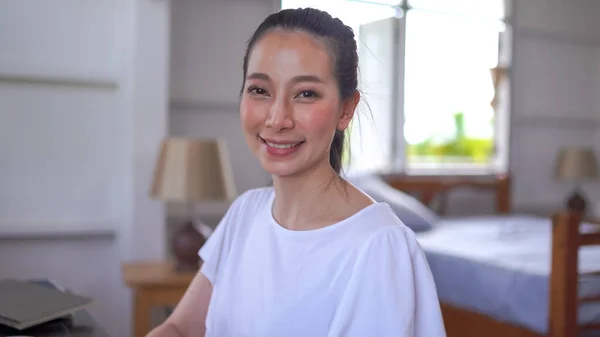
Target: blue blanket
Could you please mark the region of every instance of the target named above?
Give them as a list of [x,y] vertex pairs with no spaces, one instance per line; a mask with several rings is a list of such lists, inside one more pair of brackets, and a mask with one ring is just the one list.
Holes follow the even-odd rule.
[[[551,222],[548,218],[520,215],[505,216],[471,217],[466,218],[444,219],[432,230],[417,234],[418,240],[425,251],[437,286],[439,296],[441,301],[457,307],[484,314],[500,321],[507,322],[524,327],[541,334],[547,333],[548,323],[549,291],[549,282],[551,255]],[[579,259],[579,272],[600,271],[600,247],[585,247],[580,250]],[[594,322],[600,324],[600,304],[590,304],[581,307],[579,311],[579,320],[582,324]],[[600,295],[600,277],[582,281],[579,288],[580,296]]]

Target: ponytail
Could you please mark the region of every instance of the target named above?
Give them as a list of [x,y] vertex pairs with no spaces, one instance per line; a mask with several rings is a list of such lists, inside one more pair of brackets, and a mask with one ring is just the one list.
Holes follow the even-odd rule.
[[336,173],[340,174],[342,167],[342,159],[344,147],[345,137],[345,132],[341,130],[336,130],[331,146],[330,153],[330,164]]

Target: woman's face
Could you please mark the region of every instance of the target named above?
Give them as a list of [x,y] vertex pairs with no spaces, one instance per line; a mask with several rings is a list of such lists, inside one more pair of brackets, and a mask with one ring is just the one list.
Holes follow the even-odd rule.
[[291,32],[273,31],[262,37],[254,46],[249,56],[248,65],[240,107],[242,125],[247,143],[265,170],[274,175],[281,176],[297,175],[319,168],[329,167],[329,156],[330,146],[336,129],[345,131],[351,119],[357,102],[357,96],[345,103],[341,102],[337,83],[332,70],[333,63],[324,43],[303,32]]

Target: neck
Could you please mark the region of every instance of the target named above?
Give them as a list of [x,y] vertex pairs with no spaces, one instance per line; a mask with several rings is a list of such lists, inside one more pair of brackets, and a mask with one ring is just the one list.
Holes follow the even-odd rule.
[[275,218],[281,225],[289,229],[296,230],[303,230],[314,229],[315,221],[327,214],[327,212],[336,196],[340,195],[339,191],[341,182],[337,174],[329,165],[328,161],[326,166],[316,168],[310,171],[298,175],[282,177],[276,176],[273,177],[273,184],[275,192],[275,200],[272,211]]

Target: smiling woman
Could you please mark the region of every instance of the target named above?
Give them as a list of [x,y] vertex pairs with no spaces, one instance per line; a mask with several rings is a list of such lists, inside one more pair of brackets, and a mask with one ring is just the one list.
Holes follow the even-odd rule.
[[358,86],[358,54],[353,30],[324,11],[307,8],[281,11],[266,18],[250,39],[244,59],[240,109],[241,124],[249,148],[273,178],[273,186],[247,191],[235,201],[199,253],[204,263],[182,300],[167,321],[153,332],[150,336],[277,336],[343,336],[348,337],[371,336],[444,337],[445,333],[435,286],[423,252],[417,243],[414,233],[399,220],[387,204],[377,202],[340,176],[344,132],[351,122],[360,97]]
[[[266,170],[275,176],[285,176],[302,173],[316,164],[328,165],[325,159],[329,155],[329,163],[338,174],[341,166],[341,153],[334,150],[343,145],[343,133],[352,119],[359,96],[355,86],[346,85],[351,88],[338,88],[330,60],[334,52],[334,43],[325,39],[317,40],[310,33],[281,30],[264,35],[258,42],[250,40],[251,51],[244,64],[245,84],[240,106],[240,112],[247,142]],[[342,133],[342,137],[335,137],[336,132]],[[331,152],[332,138],[335,143]]]

